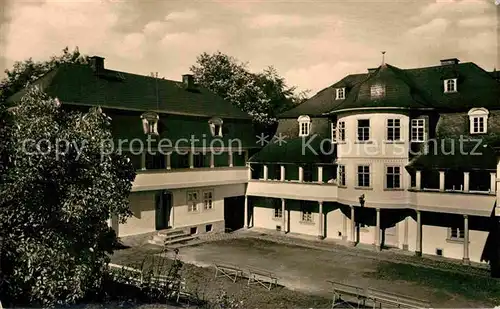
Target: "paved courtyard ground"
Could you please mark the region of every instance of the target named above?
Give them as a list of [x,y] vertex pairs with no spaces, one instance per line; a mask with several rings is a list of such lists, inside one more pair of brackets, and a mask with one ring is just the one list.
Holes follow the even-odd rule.
[[[322,250],[250,237],[238,237],[240,238],[215,241],[180,248],[179,257],[187,265],[183,271],[191,286],[204,287],[205,291],[223,289],[235,298],[245,300],[244,308],[287,308],[294,307],[327,308],[331,297],[331,287],[325,280],[330,280],[369,287],[403,294],[429,301],[434,308],[453,307],[471,308],[492,307],[500,303],[500,281],[476,273],[450,269],[443,270],[419,266],[412,262],[406,263],[400,261],[396,264],[389,259],[375,259],[372,255],[381,253],[364,254],[359,250],[354,255],[352,249],[340,247],[332,251]],[[271,271],[279,277],[284,288],[272,292],[258,287],[248,287],[244,281],[233,282],[224,278],[214,279],[213,264],[217,262],[234,264],[243,267],[251,267]],[[125,264],[134,260],[139,260],[141,256],[155,254],[160,249],[149,246],[143,246],[129,249],[121,250],[113,257],[113,261]]]

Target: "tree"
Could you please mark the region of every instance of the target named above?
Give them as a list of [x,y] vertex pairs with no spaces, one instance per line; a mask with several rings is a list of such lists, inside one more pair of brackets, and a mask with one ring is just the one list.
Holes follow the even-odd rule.
[[3,242],[1,257],[2,275],[7,282],[2,301],[9,298],[13,304],[48,306],[71,303],[82,297],[90,290],[99,286],[102,273],[116,242],[116,234],[107,224],[107,219],[115,214],[122,223],[131,215],[127,200],[136,174],[129,160],[106,147],[104,141],[111,140],[110,119],[98,108],[93,108],[87,113],[69,112],[62,109],[58,101],[49,97],[36,87],[30,87],[27,93],[12,110],[11,142],[7,148],[10,162],[5,170],[0,187],[0,235]]
[[42,61],[36,62],[32,60],[32,58],[22,61],[16,61],[11,70],[5,70],[7,77],[0,82],[0,105],[10,96],[19,91],[48,72],[61,64],[68,63],[85,63],[88,61],[88,57],[80,53],[78,46],[71,53],[68,47],[65,47],[62,51],[62,55],[57,56],[55,55],[51,57],[48,61]]
[[235,58],[219,52],[213,54],[203,53],[197,57],[196,64],[190,68],[195,78],[196,82],[227,100],[249,114],[254,120],[258,124],[269,126],[276,123],[278,114],[304,101],[307,92],[296,94],[296,87],[288,87],[283,77],[280,77],[274,67],[269,67],[260,73],[251,73],[247,67],[247,63],[243,63]]

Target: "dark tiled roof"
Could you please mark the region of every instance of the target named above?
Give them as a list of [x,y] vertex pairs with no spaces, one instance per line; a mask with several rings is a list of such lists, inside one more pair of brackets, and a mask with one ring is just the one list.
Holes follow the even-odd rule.
[[482,142],[473,140],[469,141],[461,141],[458,139],[442,139],[429,142],[427,150],[413,159],[407,167],[408,170],[444,169],[461,170],[472,170],[476,169],[489,170],[496,170],[497,161],[495,151],[492,145]]
[[[371,73],[350,75],[329,87],[322,90],[308,100],[295,108],[280,115],[281,118],[296,117],[303,115],[313,116],[346,109],[387,107],[389,108],[430,109],[446,112],[462,112],[474,107],[484,107],[491,110],[500,108],[500,84],[498,80],[500,73],[496,72],[487,72],[473,63],[463,63],[431,67],[408,69],[401,69],[388,64],[379,67]],[[379,99],[370,99],[370,87],[374,84],[385,85],[385,96]],[[444,79],[457,78],[458,82],[458,93],[444,93]],[[335,100],[335,89],[339,87],[347,87],[346,100]]]
[[[405,70],[412,80],[418,85],[420,90],[428,96],[433,98],[433,106],[439,110],[459,112],[468,110],[474,107],[483,107],[489,109],[500,109],[500,83],[496,80],[487,72],[473,63],[463,63],[461,64],[414,69]],[[444,79],[453,77],[454,75],[458,80],[458,92],[454,93],[444,93],[443,88]]]
[[[295,163],[302,164],[310,164],[317,163],[331,164],[334,162],[335,154],[332,150],[332,144],[319,134],[307,137],[297,137],[286,140],[286,143],[281,143],[281,145],[273,140],[260,151],[249,159],[249,162],[254,163],[284,163],[291,164]],[[306,145],[310,145],[310,147],[306,147]]]
[[[349,93],[344,101],[330,110],[342,110],[355,108],[382,107],[424,108],[431,108],[432,100],[424,95],[415,85],[415,84],[407,75],[404,71],[387,64],[381,66],[375,71],[367,76],[364,80],[356,85]],[[378,85],[384,89],[384,95],[378,98],[371,98],[371,87]]]
[[342,100],[335,100],[336,88],[345,87],[348,93],[356,84],[365,79],[368,74],[354,74],[347,76],[340,81],[329,87],[322,90],[306,101],[292,109],[279,115],[280,118],[297,117],[301,115],[319,116],[326,112],[330,111],[334,107],[342,102]]
[[[216,148],[221,146],[234,148],[236,151],[239,147],[246,148],[262,148],[256,143],[257,139],[252,124],[251,120],[229,119],[225,119],[222,128],[223,132],[222,137],[213,137],[208,122],[209,118],[198,117],[166,114],[168,115],[160,115],[158,130],[159,134],[158,139],[163,139],[162,145],[167,148],[170,142],[174,147],[175,143],[181,148],[185,148],[190,146],[199,147],[208,147],[212,145]],[[125,147],[134,139],[139,139],[145,142],[148,136],[144,133],[142,121],[139,112],[111,110],[104,110],[104,112],[112,118],[112,133],[116,141],[120,140],[125,141],[123,145]]]
[[[196,91],[187,91],[180,82],[109,70],[105,70],[97,76],[89,65],[64,64],[50,72],[36,82],[50,97],[56,97],[64,104],[94,106],[99,106],[116,109],[142,111],[155,111],[164,113],[199,116],[216,116],[224,118],[250,119],[249,115],[206,89],[200,88]],[[22,90],[11,97],[7,100],[13,102],[20,100],[26,90]]]

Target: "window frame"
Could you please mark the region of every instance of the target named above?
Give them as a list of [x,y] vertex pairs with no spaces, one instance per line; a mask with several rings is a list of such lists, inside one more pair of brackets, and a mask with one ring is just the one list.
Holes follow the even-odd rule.
[[157,113],[153,112],[144,112],[140,117],[142,121],[143,125],[143,130],[145,134],[150,135],[159,135],[158,130],[159,115]]
[[[445,79],[444,82],[444,93],[454,93],[458,92],[457,78],[453,78],[451,79]],[[451,90],[449,89],[449,85],[451,85],[453,86]]]
[[[410,141],[416,143],[426,142],[427,138],[427,134],[426,130],[427,120],[426,118],[421,117],[419,118],[414,118],[410,120]],[[418,129],[422,128],[422,139],[419,139]],[[417,139],[414,138],[415,134],[414,135],[414,131],[418,133],[416,135]],[[418,122],[422,122],[421,126]],[[417,122],[417,124],[413,123]]]
[[[464,227],[459,227],[455,226],[453,227],[449,227],[448,230],[448,239],[454,241],[462,241],[462,243],[465,239],[465,231]],[[463,236],[463,237],[460,236],[464,235]]]
[[309,224],[314,223],[314,218],[313,211],[309,208],[311,207],[304,202],[301,202],[300,209],[301,218],[300,222]]
[[333,144],[337,143],[337,129],[336,122],[332,122],[331,125],[331,141]]
[[[386,140],[390,142],[397,142],[402,141],[401,132],[401,119],[399,118],[391,118],[386,120]],[[392,128],[392,136],[390,136],[390,131]],[[390,123],[392,120],[392,124]],[[396,124],[397,121],[397,126]],[[396,137],[397,134],[397,139]]]
[[[187,201],[188,212],[191,213],[199,212],[199,208],[198,205],[200,202],[199,190],[188,190],[186,193],[187,197],[186,201]],[[195,194],[195,198],[190,198],[191,195],[192,197],[194,193]]]
[[283,214],[282,207],[279,205],[275,205],[273,211],[273,219],[281,219],[283,218]]
[[[366,142],[370,140],[370,129],[371,123],[369,118],[364,118],[362,119],[357,119],[357,141],[360,142]],[[366,121],[368,122],[368,126],[360,126],[360,121]],[[360,128],[362,133],[360,136]],[[363,139],[359,139],[362,135]]]
[[[402,179],[402,170],[401,166],[397,165],[386,165],[385,168],[385,189],[390,190],[399,190],[403,188]],[[389,186],[389,176],[393,177],[398,176],[398,180],[399,186],[397,187],[393,186]],[[394,184],[396,178],[392,178],[392,183]],[[395,171],[396,167],[399,171],[396,173]],[[389,169],[393,169],[392,173],[391,171],[390,173]]]
[[337,142],[345,142],[346,140],[346,128],[345,121],[338,121],[337,124]]
[[346,187],[346,179],[347,181],[346,174],[346,165],[342,164],[338,164],[337,166],[338,176],[337,174],[338,180],[338,186]]
[[370,98],[373,99],[378,99],[384,97],[386,92],[385,85],[377,84],[373,85],[371,85],[370,90]]
[[[489,111],[485,108],[480,107],[482,108],[473,108],[468,112],[469,120],[469,132],[471,135],[474,134],[486,134],[488,131],[488,125]],[[480,130],[479,131],[481,122],[482,122],[482,130]],[[475,121],[477,120],[477,131],[476,129],[476,125]]]
[[[202,191],[203,203],[203,210],[212,210],[214,205],[213,206],[214,200],[214,190],[212,189],[207,189]],[[207,194],[211,195],[207,198]],[[208,204],[207,202],[208,200]]]
[[309,116],[305,115],[301,115],[297,120],[299,124],[299,132],[298,136],[301,137],[305,137],[310,135],[311,129],[311,120]]
[[[369,164],[360,164],[356,166],[356,188],[371,188],[371,183],[372,185],[371,178],[371,165]],[[361,167],[364,168],[368,168],[368,172],[364,172],[364,171],[360,173],[360,169]],[[368,185],[365,185],[364,177],[367,177],[368,179]],[[363,175],[363,184],[360,185],[360,179],[361,181],[360,175]]]
[[336,100],[341,100],[345,99],[345,89],[347,88],[343,87],[341,88],[336,88]]
[[223,121],[221,118],[217,117],[213,117],[208,121],[211,133],[213,137],[221,137],[223,136],[222,131],[223,133]]

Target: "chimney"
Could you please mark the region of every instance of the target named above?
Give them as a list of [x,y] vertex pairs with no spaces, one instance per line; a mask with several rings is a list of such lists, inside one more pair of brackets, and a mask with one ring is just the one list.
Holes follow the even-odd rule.
[[89,57],[89,63],[94,72],[98,73],[103,71],[104,69],[104,60],[105,58],[98,56],[93,56]]
[[452,58],[448,59],[444,59],[440,60],[442,66],[447,65],[452,65],[457,64],[461,61],[459,59],[455,58]]
[[192,90],[196,88],[195,86],[194,79],[194,75],[190,74],[185,74],[183,75],[182,76],[182,81],[185,89],[190,90]]

